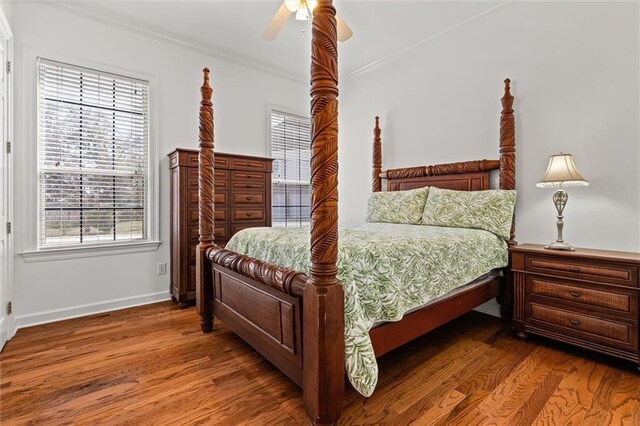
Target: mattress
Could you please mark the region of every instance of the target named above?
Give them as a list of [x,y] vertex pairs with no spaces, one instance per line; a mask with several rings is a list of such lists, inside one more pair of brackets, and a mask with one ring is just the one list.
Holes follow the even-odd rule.
[[[469,283],[495,269],[507,266],[508,254],[506,242],[492,233],[483,230],[417,225],[378,223],[368,223],[360,226],[339,229],[338,278],[342,283],[345,295],[345,360],[347,376],[356,390],[365,396],[370,396],[375,388],[378,375],[377,363],[368,331],[377,323],[401,320],[405,314],[449,293],[459,287]],[[296,228],[250,228],[236,234],[225,247],[229,250],[277,265],[309,274],[309,227]]]

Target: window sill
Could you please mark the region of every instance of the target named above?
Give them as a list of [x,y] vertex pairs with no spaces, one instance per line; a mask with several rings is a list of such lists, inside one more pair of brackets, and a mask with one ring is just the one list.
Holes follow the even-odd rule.
[[74,247],[45,249],[30,251],[25,251],[20,253],[23,257],[26,263],[74,259],[81,258],[117,255],[144,252],[157,251],[161,241],[146,241],[142,242],[130,243],[103,246]]

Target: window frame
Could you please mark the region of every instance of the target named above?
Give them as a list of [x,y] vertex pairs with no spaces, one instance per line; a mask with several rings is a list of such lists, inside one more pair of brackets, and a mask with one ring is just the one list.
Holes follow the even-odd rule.
[[[290,108],[269,104],[267,107],[267,117],[268,151],[270,157],[276,160],[273,156],[272,131],[271,124],[272,113],[275,113],[291,115],[304,118],[308,118],[310,121],[310,125],[312,124],[309,112],[295,111]],[[274,184],[272,179],[271,187],[272,195],[272,205],[270,206],[272,209],[272,227],[273,225],[273,188]],[[299,225],[299,227],[311,225],[310,224],[311,219],[310,216],[308,222]],[[311,182],[309,179],[309,191],[311,191]],[[310,134],[310,144],[311,142],[311,132]],[[309,169],[311,166],[309,163]]]
[[[27,109],[25,128],[25,149],[24,186],[27,192],[23,200],[24,220],[22,224],[23,237],[21,254],[26,262],[34,262],[152,251],[157,251],[160,244],[159,235],[159,174],[156,112],[158,79],[155,75],[132,70],[119,68],[103,63],[85,61],[31,49],[25,49],[24,61],[25,71],[25,100],[24,104]],[[39,236],[39,229],[41,217],[40,206],[39,145],[39,73],[38,69],[40,58],[70,65],[148,82],[148,139],[147,190],[146,238],[142,240],[60,246],[40,247]]]

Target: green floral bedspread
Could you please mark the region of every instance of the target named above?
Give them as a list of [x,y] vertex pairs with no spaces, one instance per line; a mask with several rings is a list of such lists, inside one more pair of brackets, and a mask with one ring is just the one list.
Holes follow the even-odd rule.
[[[431,226],[378,223],[368,223],[360,226],[341,229],[339,235],[338,277],[342,282],[345,294],[345,354],[347,375],[354,388],[367,397],[374,392],[378,377],[378,367],[368,332],[375,323],[382,321],[399,321],[405,313],[481,276],[495,268],[505,267],[508,262],[507,244],[489,231]],[[252,228],[238,232],[226,245],[227,249],[281,266],[309,273],[309,227],[297,228]]]

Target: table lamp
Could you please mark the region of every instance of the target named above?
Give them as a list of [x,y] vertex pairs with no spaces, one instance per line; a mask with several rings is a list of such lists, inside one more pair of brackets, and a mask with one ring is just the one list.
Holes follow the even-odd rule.
[[550,188],[557,189],[553,196],[553,201],[557,211],[557,240],[544,248],[556,250],[567,250],[572,251],[575,249],[563,240],[563,211],[567,203],[568,197],[568,193],[562,188],[569,187],[589,186],[589,182],[585,179],[577,169],[571,154],[560,153],[556,155],[551,156],[548,167],[545,174],[536,186],[542,188]]

